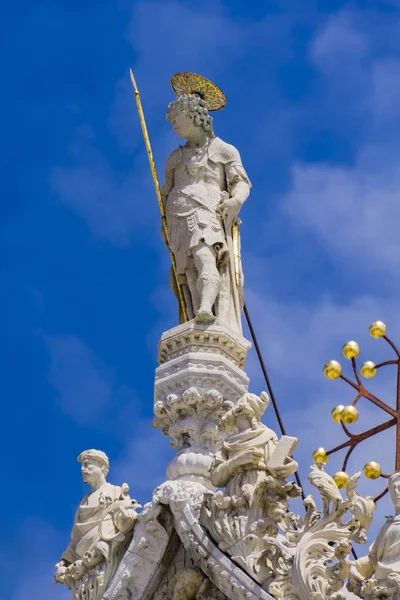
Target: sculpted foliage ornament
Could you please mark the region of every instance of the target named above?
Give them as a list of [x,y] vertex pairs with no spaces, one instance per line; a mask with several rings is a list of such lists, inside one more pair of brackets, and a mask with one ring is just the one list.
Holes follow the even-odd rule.
[[161,428],[164,435],[172,437],[170,445],[179,450],[192,446],[205,447],[213,452],[224,436],[218,429],[217,423],[227,409],[223,405],[223,396],[214,388],[203,392],[192,386],[181,395],[173,394],[168,395],[165,401],[158,400],[154,406],[155,417],[152,426]]
[[178,453],[167,467],[167,475],[170,480],[180,477],[199,480],[212,488],[209,480],[210,468],[213,454],[220,444],[225,435],[219,431],[217,424],[226,410],[222,395],[216,389],[202,390],[192,387],[181,394],[169,394],[164,401],[160,400],[155,402],[154,409],[156,416],[153,422],[153,427],[160,427],[164,434],[171,437],[170,445],[178,449]]
[[344,600],[345,596],[342,590],[349,571],[349,563],[348,556],[351,551],[351,542],[365,543],[367,531],[371,523],[375,506],[372,498],[363,498],[355,492],[360,473],[353,474],[348,483],[346,489],[347,499],[343,498],[333,478],[323,471],[323,462],[313,466],[309,479],[310,483],[316,487],[322,498],[324,510],[322,515],[316,508],[316,504],[311,495],[304,500],[306,512],[304,519],[293,521],[295,526],[287,531],[283,539],[273,546],[266,549],[266,555],[270,562],[273,573],[268,584],[268,589],[276,598],[288,600]]

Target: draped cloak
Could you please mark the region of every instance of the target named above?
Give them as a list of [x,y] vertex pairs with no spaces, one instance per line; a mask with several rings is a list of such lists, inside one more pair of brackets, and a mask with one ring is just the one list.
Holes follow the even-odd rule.
[[242,497],[242,489],[245,484],[254,487],[266,479],[267,463],[275,448],[278,442],[278,439],[274,431],[270,429],[260,422],[256,429],[250,429],[232,436],[228,441],[224,442],[222,449],[218,451],[214,458],[212,470],[222,465],[222,472],[225,463],[247,449],[255,448],[263,450],[264,455],[256,465],[252,464],[247,467],[243,467],[232,475],[226,486],[226,493],[230,496]]
[[[100,539],[98,527],[101,522],[107,506],[121,497],[122,491],[121,486],[116,486],[106,482],[96,491],[85,496],[82,500],[77,510],[71,535],[71,541],[68,547],[60,558],[70,563],[82,558],[86,551],[90,551],[93,547]],[[106,537],[116,533],[111,514],[107,514],[102,525],[102,531]]]

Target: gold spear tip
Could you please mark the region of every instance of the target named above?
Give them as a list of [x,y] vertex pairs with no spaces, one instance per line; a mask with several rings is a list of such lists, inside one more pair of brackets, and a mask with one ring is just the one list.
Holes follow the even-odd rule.
[[130,76],[135,92],[138,92],[138,90],[137,86],[136,81],[133,74],[131,67],[130,70]]

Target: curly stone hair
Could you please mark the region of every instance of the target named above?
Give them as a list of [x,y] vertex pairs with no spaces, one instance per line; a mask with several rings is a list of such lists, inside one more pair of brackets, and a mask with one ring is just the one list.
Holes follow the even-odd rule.
[[170,121],[173,119],[173,115],[177,112],[187,112],[188,116],[192,118],[196,126],[202,127],[209,137],[215,137],[212,124],[213,119],[209,114],[206,104],[198,94],[190,94],[182,93],[175,98],[169,105],[167,110],[166,119]]

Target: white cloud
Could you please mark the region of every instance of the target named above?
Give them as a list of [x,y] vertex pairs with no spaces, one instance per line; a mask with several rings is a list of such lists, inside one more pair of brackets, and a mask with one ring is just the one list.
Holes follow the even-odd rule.
[[333,67],[336,68],[338,64],[345,65],[354,61],[359,61],[367,55],[369,45],[367,37],[364,32],[359,29],[355,22],[355,12],[346,10],[332,15],[318,33],[312,42],[310,49],[311,56],[315,63],[321,66],[325,69]]
[[400,100],[400,60],[393,58],[385,58],[385,59],[373,61],[371,72],[371,84],[370,109],[377,119],[387,121],[393,121],[397,122],[399,118],[398,113],[398,108]]
[[115,370],[106,365],[81,339],[73,335],[60,336],[54,335],[45,335],[44,338],[50,354],[50,365],[48,375],[48,379],[52,386],[57,390],[59,403],[63,411],[81,425],[87,425],[93,422],[107,410],[115,394]]
[[[400,205],[398,200],[400,193],[400,171],[395,167],[375,172],[359,163],[353,169],[332,167],[328,165],[320,165],[298,164],[293,167],[292,175],[293,179],[292,189],[284,200],[283,208],[295,225],[309,231],[313,235],[318,235],[322,243],[330,250],[333,260],[348,261],[344,267],[353,270],[354,266],[359,270],[367,271],[374,270],[393,273],[397,270],[400,260],[397,223],[400,217]],[[350,262],[356,258],[356,265]]]
[[130,486],[130,495],[142,503],[150,501],[153,490],[166,479],[166,469],[168,464],[172,459],[176,451],[169,447],[169,440],[161,434],[161,430],[152,428],[151,419],[143,419],[135,424],[135,430],[127,441],[125,448],[120,457],[113,463],[112,478],[116,483],[126,481]]
[[[151,187],[152,183],[148,169],[148,165],[144,162],[143,157],[138,159],[136,166],[137,172],[142,171],[144,176],[138,178],[130,169],[128,173],[114,168],[102,153],[97,149],[92,141],[81,137],[79,130],[71,150],[76,157],[74,166],[58,166],[53,169],[50,179],[50,184],[57,193],[60,201],[86,220],[90,226],[95,238],[99,239],[103,238],[117,246],[125,246],[129,244],[133,233],[144,229],[149,218],[157,222],[157,211],[156,202],[150,204],[147,199],[152,192]],[[75,153],[77,144],[81,148],[77,157]]]

